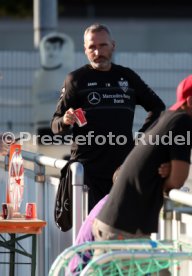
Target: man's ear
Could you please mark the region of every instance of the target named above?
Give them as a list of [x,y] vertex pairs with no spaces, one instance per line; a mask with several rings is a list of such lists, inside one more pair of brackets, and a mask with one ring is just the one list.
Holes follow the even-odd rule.
[[114,52],[116,45],[114,39],[112,42],[113,50]]

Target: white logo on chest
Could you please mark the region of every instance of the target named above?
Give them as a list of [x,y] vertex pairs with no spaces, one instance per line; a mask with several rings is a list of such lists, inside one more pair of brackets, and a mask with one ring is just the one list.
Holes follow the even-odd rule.
[[119,87],[126,93],[129,87],[128,81],[124,80],[120,80],[119,82],[118,80]]
[[93,86],[97,86],[97,82],[91,82],[87,84],[88,87]]
[[94,105],[98,104],[101,100],[100,94],[96,92],[91,92],[91,94],[90,92],[88,96],[87,99],[88,97],[88,102],[93,105]]

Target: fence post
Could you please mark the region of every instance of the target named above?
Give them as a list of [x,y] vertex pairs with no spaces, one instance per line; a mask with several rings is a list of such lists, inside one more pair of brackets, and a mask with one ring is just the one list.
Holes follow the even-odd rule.
[[45,167],[44,165],[40,165],[36,163],[34,163],[34,168],[35,178],[35,182],[44,183],[45,181]]
[[83,200],[83,196],[84,198],[83,191],[84,173],[84,169],[82,164],[78,162],[73,162],[70,167],[72,172],[72,176],[73,194],[73,198],[72,215],[73,219],[72,238],[72,243],[74,244],[76,238],[79,230],[83,221],[83,205],[84,207]]
[[82,217],[83,221],[84,221],[88,215],[88,193],[89,187],[87,185],[83,185],[83,219]]
[[164,227],[164,238],[167,240],[171,240],[172,238],[172,226],[173,212],[173,208],[172,203],[168,198],[164,198],[164,206],[163,211]]
[[[39,184],[41,185],[37,185],[36,198],[38,214],[38,217],[46,219],[47,218],[46,214],[47,210],[46,209],[46,195],[47,197],[45,182],[45,166],[34,162],[34,166],[35,182],[41,183]],[[47,232],[48,230],[45,226],[45,229],[41,235],[38,239],[37,249],[38,255],[38,259],[42,261],[38,263],[37,270],[39,274],[43,273],[45,274],[46,269],[48,265],[48,260],[46,247],[47,239]]]

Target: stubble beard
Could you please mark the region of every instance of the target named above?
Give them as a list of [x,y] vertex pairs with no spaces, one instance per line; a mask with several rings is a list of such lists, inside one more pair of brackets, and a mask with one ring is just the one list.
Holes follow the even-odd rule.
[[103,71],[107,70],[106,71],[110,69],[111,65],[111,60],[104,60],[106,61],[98,62],[90,61],[92,67],[95,69]]

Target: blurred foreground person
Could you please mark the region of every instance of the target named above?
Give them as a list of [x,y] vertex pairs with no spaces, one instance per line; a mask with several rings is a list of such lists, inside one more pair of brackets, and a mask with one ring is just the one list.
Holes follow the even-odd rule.
[[[93,223],[93,233],[96,241],[112,240],[136,238],[149,238],[150,234],[158,231],[159,212],[163,204],[163,195],[173,189],[178,189],[182,187],[188,176],[190,165],[191,150],[192,116],[192,74],[182,81],[177,88],[177,101],[169,110],[165,111],[151,128],[140,137],[138,143],[128,156],[120,169],[116,184],[112,188],[106,203]],[[164,180],[158,173],[159,164],[170,162],[170,174]],[[98,250],[95,255],[102,254]],[[166,273],[159,275],[166,275]]]
[[[78,233],[77,237],[75,241],[75,245],[79,245],[88,242],[94,241],[94,237],[92,233],[92,226],[95,218],[99,213],[102,209],[104,205],[107,201],[109,194],[108,194],[98,202],[90,212],[89,214],[83,223]],[[164,178],[168,176],[170,172],[170,165],[171,164],[167,163],[161,165],[158,170],[158,173]],[[72,258],[72,260],[69,264],[69,268],[71,272],[76,272],[76,270],[78,270],[79,259],[78,255],[77,255]],[[92,257],[91,252],[87,251],[89,252],[84,252],[83,261],[85,266],[89,261]],[[113,177],[113,184],[115,184],[117,180],[120,168],[119,166],[118,169],[114,172]]]

